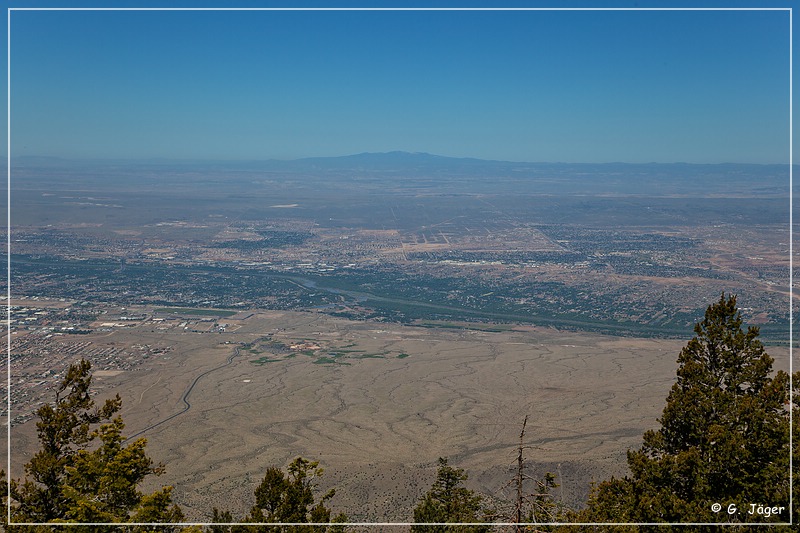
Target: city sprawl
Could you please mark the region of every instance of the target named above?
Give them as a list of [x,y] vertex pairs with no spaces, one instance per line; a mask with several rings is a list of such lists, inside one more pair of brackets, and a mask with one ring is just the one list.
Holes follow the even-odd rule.
[[[496,360],[511,365],[526,364],[522,345],[545,346],[544,338],[558,338],[563,350],[533,355],[566,366],[540,372],[586,380],[599,372],[570,366],[566,352],[591,353],[596,347],[598,368],[638,342],[651,343],[659,362],[642,355],[642,383],[603,394],[649,408],[633,416],[637,423],[611,432],[633,445],[667,391],[674,368],[674,343],[685,340],[707,305],[723,292],[736,294],[747,323],[760,326],[763,339],[780,356],[788,344],[789,231],[786,168],[774,166],[628,165],[535,165],[459,160],[445,169],[437,158],[423,154],[362,155],[325,161],[243,164],[199,169],[196,165],[93,164],[29,161],[12,172],[10,241],[12,416],[20,451],[29,444],[34,410],[50,400],[66,366],[81,357],[93,362],[99,394],[123,391],[130,434],[143,434],[155,442],[179,442],[179,422],[208,411],[194,409],[209,381],[222,388],[213,394],[220,405],[256,402],[258,395],[223,388],[225,378],[242,386],[271,373],[294,398],[296,380],[328,370],[344,379],[329,395],[317,392],[320,410],[332,396],[344,402],[348,380],[392,372],[416,372],[406,377],[418,384],[428,367],[447,361],[446,350],[464,350],[464,361]],[[380,442],[412,437],[432,415],[386,413],[387,398],[371,397],[374,419],[366,418],[351,396],[343,413],[353,431],[373,431]],[[188,508],[230,483],[234,475],[198,480],[199,493],[178,495]],[[391,507],[414,504],[410,494],[395,494],[362,516],[391,516]],[[560,399],[549,408],[576,427],[585,422]],[[415,429],[375,429],[363,421],[387,417]],[[597,472],[618,472],[620,458],[606,450]],[[473,406],[469,382],[460,382],[448,393]],[[495,415],[461,406],[457,416],[481,416],[478,426]],[[398,472],[414,488],[419,473],[397,463]],[[492,484],[503,475],[487,466],[484,483]],[[604,337],[623,344],[613,350],[602,347]],[[580,480],[593,471],[574,466]],[[490,379],[490,389],[502,382],[501,373]],[[585,489],[575,489],[572,498],[585,498]],[[474,431],[473,422],[452,431]],[[609,421],[626,419],[622,408]],[[566,455],[578,464],[582,451]],[[303,435],[302,428],[284,434]]]

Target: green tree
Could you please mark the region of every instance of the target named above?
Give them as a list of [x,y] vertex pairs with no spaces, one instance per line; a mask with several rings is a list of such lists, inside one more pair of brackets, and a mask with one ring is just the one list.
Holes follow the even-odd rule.
[[117,413],[122,406],[119,396],[107,400],[98,409],[90,395],[91,377],[90,362],[83,360],[70,366],[59,386],[54,404],[46,404],[38,410],[37,434],[42,447],[25,466],[26,480],[11,482],[12,510],[12,523],[17,522],[155,522],[160,523],[179,522],[183,516],[179,508],[171,502],[171,487],[165,487],[151,494],[144,494],[136,488],[149,475],[161,475],[164,466],[155,466],[145,452],[146,440],[141,438],[126,446],[121,433],[125,425]]
[[[290,464],[286,476],[279,468],[269,467],[262,481],[255,490],[255,504],[249,514],[242,522],[261,524],[275,523],[318,524],[345,522],[347,517],[341,513],[332,517],[332,510],[326,505],[335,494],[335,489],[331,489],[315,502],[316,480],[322,476],[324,471],[317,462],[298,457]],[[344,528],[337,526],[305,526],[255,525],[253,526],[216,526],[211,529],[215,533],[221,533],[228,531],[233,533],[256,532],[309,532],[340,531]],[[231,513],[214,508],[212,521],[216,523],[228,523],[233,521]]]
[[[704,319],[694,327],[695,335],[680,353],[677,376],[660,419],[661,429],[644,433],[642,449],[627,452],[631,476],[600,483],[591,494],[588,509],[578,520],[597,522],[747,522],[788,521],[788,382],[787,373],[772,371],[772,360],[758,339],[759,331],[757,327],[742,328],[743,321],[734,297],[723,296],[707,308]],[[749,513],[743,507],[751,503],[786,507],[782,514],[767,517]],[[730,515],[726,511],[732,503],[739,511]],[[714,503],[720,504],[722,512],[711,510]],[[695,530],[712,530],[701,526]]]
[[416,524],[411,527],[412,532],[438,533],[449,532],[485,532],[490,530],[489,526],[471,526],[449,525],[427,526],[418,524],[431,523],[473,523],[485,521],[485,513],[483,497],[473,491],[462,486],[468,477],[464,470],[450,467],[446,458],[439,458],[439,463],[436,480],[429,491],[425,494],[414,510],[414,520]]

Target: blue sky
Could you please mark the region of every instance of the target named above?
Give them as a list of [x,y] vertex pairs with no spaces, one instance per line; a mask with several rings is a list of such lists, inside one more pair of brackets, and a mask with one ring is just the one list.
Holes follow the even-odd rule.
[[263,159],[337,155],[395,150],[420,151],[452,156],[525,161],[601,162],[789,162],[789,14],[785,11],[570,11],[494,12],[305,11],[213,12],[165,11],[14,11],[11,15],[12,155],[119,158]]

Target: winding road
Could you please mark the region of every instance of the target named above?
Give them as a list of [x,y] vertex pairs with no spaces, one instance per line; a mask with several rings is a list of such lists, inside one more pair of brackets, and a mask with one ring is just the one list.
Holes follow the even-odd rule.
[[146,427],[135,433],[127,437],[124,442],[127,442],[187,412],[191,407],[189,397],[199,380],[213,372],[219,370],[232,364],[234,359],[241,354],[238,346],[234,348],[234,353],[229,356],[224,364],[206,371],[198,375],[192,382],[181,397],[184,406],[182,410]]

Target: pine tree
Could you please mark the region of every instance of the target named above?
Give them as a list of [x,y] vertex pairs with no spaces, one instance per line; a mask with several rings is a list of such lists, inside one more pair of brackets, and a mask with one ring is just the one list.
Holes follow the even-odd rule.
[[[335,489],[331,489],[315,502],[316,479],[322,476],[324,471],[317,463],[298,456],[289,466],[287,476],[279,468],[271,467],[267,470],[262,481],[255,490],[255,504],[250,513],[243,521],[256,524],[282,523],[309,524],[317,524],[345,522],[347,517],[342,513],[332,517],[332,510],[326,505],[335,494]],[[306,526],[255,525],[251,526],[216,526],[211,529],[213,533],[229,532],[234,533],[288,532],[310,532],[341,531],[342,527],[332,526]],[[212,521],[216,523],[228,523],[233,521],[231,513],[214,508]]]
[[[631,477],[603,482],[594,490],[584,521],[641,522],[742,522],[789,521],[788,511],[768,518],[747,512],[742,506],[751,503],[788,507],[788,375],[782,371],[772,374],[772,360],[758,339],[759,328],[742,329],[743,321],[734,296],[726,298],[723,293],[719,301],[707,308],[704,319],[695,326],[695,336],[679,354],[677,376],[660,419],[661,429],[645,432],[641,449],[627,452]],[[729,505],[736,505],[739,512],[728,514]],[[714,503],[720,504],[722,511],[711,510]]]
[[163,466],[155,466],[145,452],[146,440],[141,438],[126,446],[121,433],[124,427],[121,417],[115,416],[122,406],[118,395],[97,408],[90,394],[91,379],[90,362],[83,360],[70,366],[57,391],[54,405],[46,404],[38,410],[37,432],[41,448],[25,466],[26,480],[11,482],[12,522],[115,522],[152,522],[161,523],[178,522],[183,518],[180,509],[171,503],[171,487],[165,487],[149,495],[141,493],[136,487],[148,476],[162,474]]
[[[418,524],[423,523],[475,523],[484,521],[483,497],[461,485],[468,477],[464,470],[450,467],[446,458],[439,458],[439,464],[436,481],[422,499],[414,510],[414,522]],[[489,526],[461,526],[457,525],[443,526],[412,525],[411,532],[439,533],[450,532],[484,532],[489,531]]]

